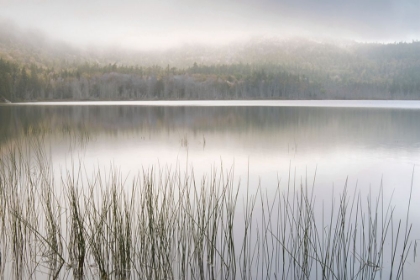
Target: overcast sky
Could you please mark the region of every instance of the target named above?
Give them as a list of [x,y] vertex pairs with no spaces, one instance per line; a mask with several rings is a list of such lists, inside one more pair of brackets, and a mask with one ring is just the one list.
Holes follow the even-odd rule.
[[328,37],[351,39],[361,41],[379,41],[386,42],[420,40],[420,0],[414,0],[211,0],[67,0],[0,0],[0,19],[11,20],[24,29],[29,28],[39,30],[52,38],[66,41],[78,45],[90,45],[144,49],[172,47],[185,43],[220,44],[257,36],[276,37],[304,36],[330,38]]

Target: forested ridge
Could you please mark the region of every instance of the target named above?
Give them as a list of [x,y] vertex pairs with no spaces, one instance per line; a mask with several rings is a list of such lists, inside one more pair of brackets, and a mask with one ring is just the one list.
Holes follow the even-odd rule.
[[250,41],[246,43],[216,48],[192,46],[161,52],[93,52],[81,51],[64,44],[54,44],[39,35],[15,33],[2,29],[0,33],[0,96],[12,101],[53,100],[115,100],[198,99],[420,99],[420,42],[383,44],[319,42],[301,39],[287,40],[274,40],[262,39]]

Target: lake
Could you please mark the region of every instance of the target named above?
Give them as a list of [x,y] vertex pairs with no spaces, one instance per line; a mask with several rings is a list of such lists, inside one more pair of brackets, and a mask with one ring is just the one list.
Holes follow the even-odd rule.
[[[246,194],[246,190],[260,190],[269,198],[279,189],[309,187],[319,208],[313,212],[320,215],[320,205],[330,205],[333,198],[343,191],[346,185],[350,196],[359,194],[364,204],[370,194],[374,199],[382,190],[384,201],[394,207],[395,224],[401,219],[405,219],[411,190],[412,194],[409,219],[412,224],[411,240],[420,240],[420,169],[420,102],[414,101],[215,101],[152,102],[107,102],[33,103],[0,105],[0,156],[5,158],[7,148],[29,136],[41,135],[41,144],[54,171],[55,177],[59,178],[75,165],[82,166],[85,174],[91,174],[97,170],[109,171],[117,169],[129,188],[133,179],[140,173],[154,169],[158,172],[178,170],[179,174],[193,174],[198,182],[204,177],[211,177],[212,172],[231,172],[233,185],[239,187],[239,202]],[[405,276],[411,279],[420,273],[419,263],[414,261],[411,251],[407,259]],[[256,217],[261,214],[256,206]]]

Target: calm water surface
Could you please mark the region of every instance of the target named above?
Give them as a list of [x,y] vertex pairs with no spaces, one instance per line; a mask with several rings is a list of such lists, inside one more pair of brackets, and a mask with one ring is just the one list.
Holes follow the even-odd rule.
[[[255,188],[260,184],[269,191],[279,184],[286,189],[289,181],[299,184],[315,180],[315,191],[318,201],[327,201],[331,198],[333,189],[338,193],[346,183],[352,189],[356,188],[364,194],[377,193],[382,184],[386,199],[391,199],[397,215],[403,216],[406,212],[412,177],[413,181],[413,200],[410,217],[413,224],[412,236],[415,240],[420,238],[420,125],[420,102],[375,101],[367,102],[350,101],[286,102],[261,102],[159,102],[75,103],[43,103],[0,106],[0,145],[6,145],[33,131],[45,131],[44,142],[50,152],[57,172],[64,170],[76,158],[82,158],[86,169],[117,167],[128,177],[153,166],[162,168],[178,166],[182,169],[194,169],[195,175],[209,174],[212,169],[223,170],[233,168],[236,179],[244,184],[249,180],[250,186]],[[420,269],[414,263],[411,268],[420,273]]]

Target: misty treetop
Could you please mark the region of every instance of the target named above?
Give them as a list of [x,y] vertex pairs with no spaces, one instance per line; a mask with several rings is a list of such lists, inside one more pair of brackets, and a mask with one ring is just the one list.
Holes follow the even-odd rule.
[[66,54],[61,60],[58,51],[49,57],[44,52],[40,53],[39,48],[31,48],[23,44],[7,44],[0,40],[0,96],[12,101],[51,100],[110,100],[201,99],[420,99],[420,42],[385,44],[368,44],[354,43],[341,46],[331,43],[323,43],[299,40],[285,42],[271,41],[252,42],[246,45],[219,49],[197,48],[170,51],[159,53],[139,53],[89,56],[64,48]]

